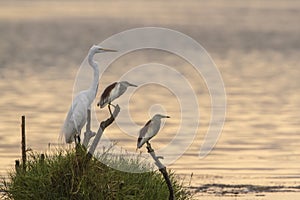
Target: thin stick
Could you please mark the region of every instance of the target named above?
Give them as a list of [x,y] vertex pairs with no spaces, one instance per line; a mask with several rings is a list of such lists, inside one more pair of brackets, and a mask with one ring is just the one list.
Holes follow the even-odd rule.
[[18,174],[20,169],[20,164],[19,160],[15,160],[15,169]]
[[21,132],[22,136],[21,134],[22,138],[21,143],[22,147],[21,145],[22,153],[22,159],[23,169],[25,172],[26,168],[26,145],[25,130],[25,116],[22,116]]
[[166,168],[160,161],[158,155],[157,157],[149,142],[147,142],[147,147],[146,147],[148,151],[148,152],[154,160],[155,161],[155,165],[158,167],[160,172],[162,173],[168,187],[169,191],[169,200],[173,200],[174,198],[174,193],[171,181],[170,182],[169,176],[167,172]]
[[91,159],[100,140],[105,129],[106,128],[113,123],[113,122],[119,113],[120,112],[120,108],[117,104],[116,106],[113,113],[112,114],[107,120],[101,122],[96,135],[90,148],[87,154],[87,158],[88,160]]

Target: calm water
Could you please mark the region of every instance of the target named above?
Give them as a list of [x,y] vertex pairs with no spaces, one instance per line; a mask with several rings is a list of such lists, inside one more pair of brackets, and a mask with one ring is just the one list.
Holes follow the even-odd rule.
[[[198,158],[199,149],[208,128],[211,104],[205,83],[201,77],[196,75],[190,65],[176,56],[164,52],[150,51],[134,52],[115,61],[100,80],[99,93],[108,84],[116,80],[133,67],[149,62],[160,63],[173,67],[188,79],[197,95],[201,115],[199,128],[193,143],[181,158],[169,166],[179,174],[187,176],[193,173],[192,185],[208,183],[287,185],[300,185],[300,83],[299,52],[300,46],[299,33],[300,4],[295,1],[273,1],[269,3],[255,0],[249,4],[235,1],[225,5],[223,1],[201,2],[191,1],[185,4],[171,5],[161,2],[156,2],[145,7],[139,3],[129,5],[121,3],[116,4],[102,3],[102,13],[97,12],[97,4],[91,3],[85,4],[75,3],[70,11],[65,13],[59,9],[54,10],[56,3],[50,4],[47,11],[44,4],[33,4],[34,6],[1,3],[0,26],[0,89],[1,93],[0,104],[0,170],[1,176],[13,167],[15,159],[20,158],[20,123],[21,115],[27,115],[27,146],[37,151],[46,151],[49,143],[57,144],[58,134],[72,99],[73,86],[77,71],[91,44],[99,43],[111,35],[131,28],[143,26],[162,26],[180,31],[192,37],[204,46],[218,66],[224,80],[227,96],[227,118],[221,136],[213,151],[203,159]],[[105,134],[128,151],[134,151],[137,131],[149,118],[149,113],[161,108],[152,106],[158,104],[164,105],[164,110],[172,116],[166,123],[161,135],[154,140],[156,148],[162,148],[171,140],[180,124],[180,112],[178,100],[167,88],[151,85],[136,90],[130,101],[129,108],[135,127],[131,129],[130,124],[121,126],[131,130],[131,134],[127,134],[114,124]],[[107,116],[107,110],[97,111],[96,116],[99,121]],[[82,7],[86,9],[87,16],[78,11]],[[137,80],[147,79],[149,75],[138,76]],[[154,76],[164,78],[160,72]],[[62,7],[68,7],[68,3],[64,3]],[[126,102],[118,101],[121,106]]]

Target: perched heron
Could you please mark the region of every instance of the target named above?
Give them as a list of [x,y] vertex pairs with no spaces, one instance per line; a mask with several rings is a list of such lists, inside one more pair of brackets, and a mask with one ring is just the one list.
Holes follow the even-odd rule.
[[140,130],[139,135],[139,137],[137,143],[137,149],[141,148],[145,143],[149,143],[149,140],[157,134],[160,128],[161,124],[161,119],[164,118],[171,118],[168,116],[163,115],[159,114],[157,114],[153,116],[152,119],[147,122],[144,127]]
[[111,108],[110,110],[110,105],[114,106],[111,102],[123,94],[124,94],[127,89],[127,87],[131,86],[133,87],[137,87],[137,85],[132,84],[126,81],[123,81],[119,82],[115,82],[108,86],[104,91],[101,96],[100,101],[96,104],[101,107],[99,108],[103,108],[108,104],[109,111],[112,116]]
[[[80,136],[81,130],[85,124],[87,120],[87,112],[95,98],[97,93],[98,88],[99,76],[99,71],[97,62],[94,61],[93,58],[96,53],[111,52],[116,52],[116,50],[106,49],[96,45],[93,45],[89,51],[88,57],[88,61],[94,72],[93,76],[93,80],[91,85],[88,90],[81,91],[74,99],[65,120],[64,124],[62,128],[61,134],[65,139],[66,143],[72,143],[75,139],[75,143],[81,143],[80,142]],[[78,141],[76,142],[76,137]]]

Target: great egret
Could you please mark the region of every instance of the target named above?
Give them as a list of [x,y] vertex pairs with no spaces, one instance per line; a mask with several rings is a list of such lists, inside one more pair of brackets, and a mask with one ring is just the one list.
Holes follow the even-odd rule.
[[77,143],[80,143],[80,136],[81,130],[85,124],[87,120],[87,112],[95,98],[97,93],[98,88],[99,74],[98,64],[92,59],[96,53],[111,52],[116,52],[116,50],[106,49],[96,45],[93,45],[89,51],[88,57],[88,61],[94,72],[93,76],[93,80],[91,85],[88,90],[81,91],[74,99],[65,120],[61,133],[64,138],[66,143],[72,143],[75,139],[76,144],[76,136],[78,139]]
[[100,100],[97,104],[97,106],[100,106],[100,108],[104,108],[108,103],[108,107],[111,115],[112,115],[110,108],[111,102],[123,94],[124,94],[127,89],[127,87],[131,86],[133,87],[137,87],[137,85],[132,84],[126,81],[122,81],[120,82],[115,82],[108,86],[104,91],[101,96]]
[[144,144],[149,142],[149,140],[157,134],[160,128],[161,124],[161,119],[164,118],[171,118],[168,116],[163,115],[159,114],[157,114],[153,116],[152,119],[147,122],[144,127],[140,130],[139,135],[139,137],[137,143],[137,149],[141,148]]

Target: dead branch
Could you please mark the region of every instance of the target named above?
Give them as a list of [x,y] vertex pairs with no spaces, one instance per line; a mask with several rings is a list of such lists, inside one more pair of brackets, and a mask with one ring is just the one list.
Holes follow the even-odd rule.
[[84,133],[84,139],[82,144],[85,149],[89,148],[88,147],[88,146],[90,139],[96,135],[96,133],[91,131],[91,111],[89,108],[87,111],[87,118],[86,131]]
[[161,163],[159,159],[163,157],[157,156],[156,155],[153,148],[152,150],[151,144],[148,141],[146,149],[147,147],[148,152],[154,160],[155,161],[155,165],[158,167],[160,172],[162,173],[168,187],[169,191],[169,200],[173,200],[174,198],[174,193],[171,181],[170,180],[166,167]]
[[114,111],[110,117],[106,120],[101,122],[96,135],[90,148],[86,156],[89,161],[92,157],[99,142],[105,129],[106,128],[113,123],[113,122],[119,113],[120,112],[120,108],[119,105],[116,105]]

